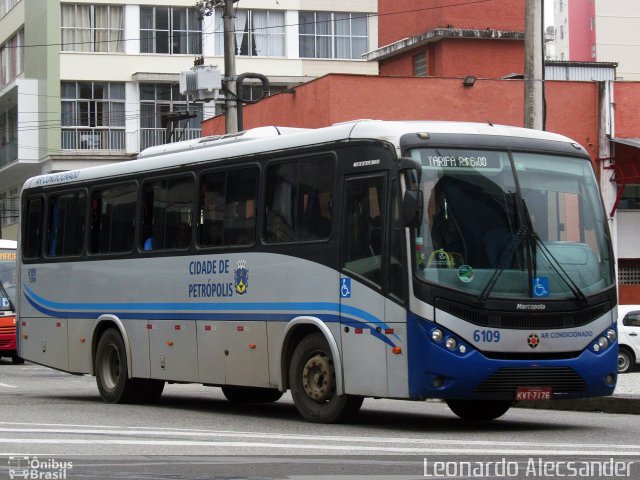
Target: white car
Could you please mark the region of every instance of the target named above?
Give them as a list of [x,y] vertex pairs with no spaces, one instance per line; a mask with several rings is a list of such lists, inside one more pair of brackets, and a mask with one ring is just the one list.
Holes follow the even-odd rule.
[[618,305],[618,328],[619,336],[618,373],[627,373],[636,363],[640,363],[640,305]]

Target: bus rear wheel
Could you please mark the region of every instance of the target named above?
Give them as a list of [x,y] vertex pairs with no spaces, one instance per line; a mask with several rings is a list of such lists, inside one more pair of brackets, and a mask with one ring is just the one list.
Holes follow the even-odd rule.
[[253,387],[231,386],[222,386],[222,391],[226,398],[233,403],[271,403],[277,401],[282,397],[283,393],[276,389]]
[[506,413],[513,404],[513,401],[467,400],[457,400],[453,399],[446,401],[450,409],[459,417],[464,420],[471,421],[484,421],[493,420],[500,417]]
[[363,397],[348,395],[338,396],[336,387],[335,368],[330,348],[326,339],[321,333],[316,332],[302,339],[293,352],[289,372],[289,383],[295,407],[305,420],[315,423],[334,423],[346,421],[357,414],[363,402]]
[[[152,401],[161,395],[165,382],[161,382],[162,386],[158,392],[158,384],[154,382],[148,384],[128,377],[128,367],[124,342],[119,332],[115,329],[109,328],[102,334],[97,347],[95,361],[96,381],[101,398],[108,403],[130,403],[138,401]],[[150,387],[149,391],[144,387]]]

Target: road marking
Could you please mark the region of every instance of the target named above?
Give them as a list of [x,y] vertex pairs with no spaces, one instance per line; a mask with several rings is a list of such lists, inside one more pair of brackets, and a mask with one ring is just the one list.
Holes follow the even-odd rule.
[[0,383],[0,387],[13,388],[17,388],[16,386],[3,383]]
[[[640,456],[640,445],[584,444],[569,445],[558,443],[529,442],[516,445],[512,442],[498,441],[453,440],[438,438],[413,439],[409,438],[355,437],[347,437],[312,435],[276,434],[257,432],[198,430],[103,426],[84,427],[55,424],[37,424],[0,422],[0,433],[26,435],[33,434],[50,435],[50,438],[30,438],[0,439],[0,443],[12,443],[96,445],[132,445],[225,448],[259,448],[337,451],[418,454],[452,454],[465,452],[471,454],[548,455],[599,456]],[[101,436],[98,438],[77,438],[78,435]],[[134,436],[157,437],[146,439],[130,439]],[[116,437],[106,440],[105,435]],[[21,424],[28,428],[15,428]],[[221,437],[230,439],[220,442]],[[207,440],[212,437],[217,440]]]
[[174,447],[215,447],[227,449],[232,448],[258,448],[296,450],[311,450],[317,453],[324,451],[344,451],[353,454],[360,452],[372,452],[414,454],[441,454],[498,455],[541,456],[547,455],[560,456],[592,457],[596,456],[619,457],[640,457],[640,451],[621,451],[615,450],[605,451],[601,449],[589,450],[573,450],[507,449],[503,448],[495,449],[473,447],[469,448],[413,447],[393,447],[358,445],[301,444],[291,443],[247,442],[190,441],[162,439],[158,440],[132,440],[82,439],[35,438],[13,439],[1,438],[0,443],[22,444],[89,445],[112,445],[130,446],[134,445]]

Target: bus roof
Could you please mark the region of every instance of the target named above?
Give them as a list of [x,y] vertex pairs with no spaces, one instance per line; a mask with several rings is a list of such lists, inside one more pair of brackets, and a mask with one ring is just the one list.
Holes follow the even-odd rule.
[[557,134],[536,130],[510,126],[462,122],[357,120],[317,129],[307,129],[287,127],[262,127],[219,137],[208,137],[152,147],[141,152],[136,160],[32,177],[24,183],[24,190],[35,187],[81,182],[94,179],[132,174],[199,163],[204,161],[236,157],[267,152],[277,152],[304,146],[320,145],[332,142],[362,139],[385,140],[397,146],[401,136],[408,133],[416,132],[513,137],[571,143],[575,143],[571,139]]
[[0,249],[11,249],[15,250],[17,247],[17,242],[13,240],[1,239],[0,240]]

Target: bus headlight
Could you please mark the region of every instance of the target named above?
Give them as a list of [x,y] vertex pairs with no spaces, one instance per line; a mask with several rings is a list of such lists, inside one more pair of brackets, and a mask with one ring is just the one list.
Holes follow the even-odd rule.
[[432,333],[432,340],[437,343],[443,340],[443,334],[441,330],[437,329],[434,329]]
[[606,337],[602,336],[598,339],[598,345],[599,345],[601,349],[605,349],[608,347],[609,343],[608,339]]
[[608,329],[606,333],[606,338],[611,342],[615,341],[617,337],[616,332],[614,329]]
[[447,339],[445,343],[446,348],[450,350],[450,351],[454,351],[456,349],[457,345],[455,338],[451,338],[451,337]]

